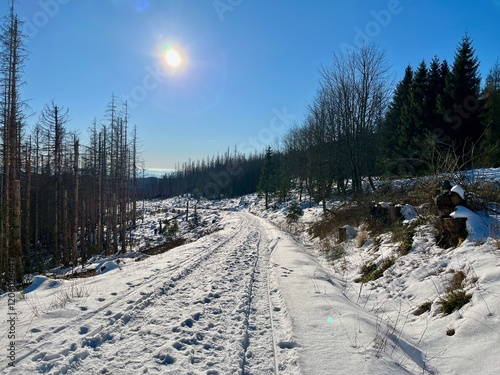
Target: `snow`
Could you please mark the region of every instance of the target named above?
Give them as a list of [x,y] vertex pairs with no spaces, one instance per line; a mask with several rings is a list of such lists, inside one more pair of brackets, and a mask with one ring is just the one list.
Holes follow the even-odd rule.
[[[435,230],[430,224],[415,227],[412,247],[408,255],[400,256],[390,233],[370,239],[359,249],[356,236],[363,229],[348,227],[349,240],[341,244],[330,244],[342,248],[343,255],[335,261],[327,261],[317,240],[308,237],[304,229],[323,215],[321,205],[304,205],[304,215],[296,226],[286,224],[286,205],[267,212],[254,194],[240,199],[197,202],[199,227],[193,226],[192,206],[196,203],[186,198],[144,202],[144,219],[133,233],[134,244],[126,256],[92,260],[90,268],[96,268],[97,274],[87,278],[57,279],[45,276],[34,276],[29,287],[16,294],[16,367],[9,367],[6,360],[0,361],[0,373],[5,374],[303,374],[496,374],[500,365],[498,350],[500,331],[500,254],[498,242],[489,231],[491,220],[460,206],[453,215],[467,218],[468,239],[455,249],[443,249],[436,245]],[[147,256],[136,251],[165,242],[165,236],[159,233],[159,220],[170,219],[180,214],[189,200],[191,216],[179,216],[179,235],[188,239],[188,243],[157,255]],[[445,298],[454,275],[459,271],[466,275],[461,288],[473,297],[469,303],[446,316],[440,310],[440,302]],[[363,284],[354,282],[364,264],[380,264],[392,256],[396,260],[380,278]],[[0,345],[6,352],[9,344],[6,331],[9,308],[8,294],[0,295],[0,315],[2,322]],[[405,205],[401,210],[407,223],[418,216],[413,206]],[[413,313],[426,302],[430,302],[430,309],[418,316]]]
[[357,237],[358,233],[357,229],[349,225],[345,225],[342,227],[346,230],[347,238],[349,239],[353,239]]
[[118,264],[116,262],[112,261],[104,261],[100,263],[96,268],[97,273],[100,274],[106,273],[119,268]]
[[405,220],[410,221],[416,218],[417,218],[418,215],[414,207],[413,206],[409,204],[406,204],[401,206],[401,213],[403,216]]
[[467,208],[462,206],[457,206],[454,212],[449,215],[454,218],[466,218],[466,227],[468,234],[467,239],[471,241],[486,241],[490,234],[490,225],[485,221],[488,219],[483,219],[478,215]]
[[462,186],[458,185],[456,185],[451,188],[450,192],[454,192],[460,196],[464,201],[465,199],[465,192]]
[[62,283],[62,281],[56,280],[50,280],[46,277],[45,276],[37,275],[38,276],[34,276],[32,280],[31,285],[24,290],[24,294],[27,294],[36,290],[49,289],[55,288],[60,286]]

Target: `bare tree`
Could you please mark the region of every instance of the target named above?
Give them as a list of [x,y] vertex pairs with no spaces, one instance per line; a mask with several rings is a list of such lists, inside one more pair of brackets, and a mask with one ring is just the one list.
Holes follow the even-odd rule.
[[65,126],[68,120],[68,110],[60,107],[53,102],[49,105],[46,105],[40,116],[39,120],[43,128],[45,135],[45,149],[47,152],[47,173],[51,176],[53,193],[52,201],[53,203],[52,208],[53,217],[51,221],[53,226],[53,254],[55,262],[62,260],[66,266],[69,264],[69,244],[67,240],[67,232],[66,224],[63,219],[66,214],[64,210],[63,167],[63,159],[66,146],[66,130]]
[[71,238],[72,236],[72,243],[71,260],[76,267],[78,255],[78,226],[79,204],[79,140],[75,135],[74,140],[74,163],[73,167],[74,173],[73,211],[73,224]]
[[[19,87],[21,83],[22,68],[26,54],[23,45],[23,36],[20,30],[21,23],[14,11],[14,2],[12,2],[9,15],[5,19],[1,28],[0,45],[1,49],[0,54],[0,118],[2,129],[2,160],[3,166],[1,200],[2,212],[0,226],[0,273],[7,271],[10,260],[14,262],[16,269],[16,282],[21,282],[23,273],[22,256],[21,199],[20,179],[21,175],[21,131],[23,120],[21,108],[23,104],[19,97]],[[10,239],[14,239],[13,244]]]
[[390,95],[389,67],[384,52],[380,51],[372,44],[366,44],[357,49],[335,55],[331,66],[323,69],[322,74],[323,78],[322,87],[329,99],[335,117],[333,121],[341,137],[339,141],[345,151],[348,160],[353,190],[360,191],[362,187],[361,182],[364,174],[370,175],[369,162],[374,159],[376,147],[376,133],[384,114]]

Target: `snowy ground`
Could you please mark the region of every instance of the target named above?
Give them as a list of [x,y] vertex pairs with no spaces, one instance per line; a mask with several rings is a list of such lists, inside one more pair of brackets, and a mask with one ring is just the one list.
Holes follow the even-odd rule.
[[[0,316],[3,322],[0,343],[5,353],[0,364],[1,374],[261,374],[496,374],[500,365],[497,345],[500,340],[500,252],[498,242],[492,239],[467,240],[457,249],[442,249],[436,246],[432,228],[426,224],[417,227],[409,255],[399,257],[388,233],[375,241],[369,238],[360,248],[356,237],[343,244],[344,255],[334,263],[327,262],[319,251],[317,244],[301,234],[293,236],[278,228],[285,228],[283,210],[263,214],[255,195],[238,200],[200,203],[198,207],[203,229],[193,228],[179,217],[181,230],[192,242],[162,254],[148,257],[100,260],[103,272],[94,277],[70,280],[56,280],[38,276],[24,293],[16,293],[14,309],[16,367],[8,367],[9,299],[7,294],[0,296]],[[173,214],[173,209],[185,207],[185,199],[147,202],[145,221],[134,235],[137,250],[147,242],[151,245],[163,241],[157,230],[158,220]],[[461,270],[464,277],[462,289],[471,296],[471,302],[447,316],[440,312],[440,302],[447,294],[454,275]],[[379,279],[363,284],[354,282],[362,266],[371,263],[380,264],[393,255],[397,260]],[[306,210],[302,226],[317,219],[322,209],[315,207]],[[418,316],[413,313],[427,301],[430,309]]]

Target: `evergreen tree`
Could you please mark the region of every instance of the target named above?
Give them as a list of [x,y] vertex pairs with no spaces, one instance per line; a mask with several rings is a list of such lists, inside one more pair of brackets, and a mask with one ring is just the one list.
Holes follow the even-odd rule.
[[381,139],[380,143],[381,149],[380,153],[381,157],[380,163],[383,170],[388,173],[396,173],[400,164],[400,156],[402,151],[400,145],[403,136],[401,122],[403,109],[409,101],[410,95],[410,90],[413,80],[413,71],[412,67],[408,65],[403,78],[398,84],[395,91],[384,120],[381,127]]
[[404,104],[402,110],[402,137],[400,137],[400,145],[407,149],[410,143],[414,143],[423,135],[426,118],[428,82],[427,75],[427,67],[425,61],[422,61],[415,73],[410,87],[409,98]]
[[449,140],[453,145],[455,153],[461,157],[461,165],[465,166],[467,159],[468,161],[474,145],[479,140],[484,130],[481,119],[480,84],[481,79],[479,73],[479,61],[475,54],[471,38],[466,33],[457,49],[451,73],[447,75],[445,91],[440,100],[440,110],[447,122],[444,131]]
[[[451,73],[451,71],[448,63],[447,60],[443,60],[443,61],[441,64],[441,68],[440,70],[441,74],[441,78],[443,86],[444,87],[446,83],[446,81]],[[444,88],[443,91],[444,93]]]
[[265,202],[265,208],[268,209],[270,200],[273,193],[275,193],[277,188],[276,169],[274,161],[273,152],[272,148],[269,145],[266,151],[265,156],[258,185],[257,190],[260,195],[264,196]]
[[436,55],[429,66],[428,79],[427,102],[427,124],[426,128],[438,137],[442,136],[445,123],[443,116],[439,110],[439,99],[444,93],[446,81],[446,77],[449,73],[449,69],[446,60],[441,63]]
[[497,60],[494,66],[491,68],[486,80],[486,86],[483,92],[485,114],[484,112],[484,123],[486,127],[485,139],[482,146],[483,151],[486,153],[486,166],[500,167],[500,60]]

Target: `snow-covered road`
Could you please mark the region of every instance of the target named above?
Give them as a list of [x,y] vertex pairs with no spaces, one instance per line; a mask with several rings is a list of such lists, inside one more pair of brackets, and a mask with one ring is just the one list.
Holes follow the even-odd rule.
[[[4,360],[0,365],[1,374],[213,374],[312,374],[398,374],[407,372],[395,361],[376,357],[376,340],[382,325],[376,318],[346,298],[341,280],[337,279],[288,234],[280,231],[265,220],[244,212],[224,212],[221,230],[192,243],[140,261],[128,259],[118,268],[91,278],[67,281],[36,278],[32,287],[16,303],[18,318],[16,328],[16,367],[10,368]],[[7,298],[5,294],[0,299],[0,315],[7,317]],[[7,337],[3,332],[0,336],[2,348],[8,348]],[[418,358],[418,349],[411,347],[411,358]]]
[[[137,263],[131,261],[117,269],[91,279],[63,282],[40,280],[40,285],[16,304],[19,314],[16,367],[10,370],[2,363],[2,373],[34,373],[131,374],[146,373],[179,374],[251,374],[298,373],[294,347],[290,343],[290,327],[277,290],[271,290],[272,281],[269,277],[269,257],[277,241],[250,214],[227,214],[224,230],[193,243]],[[72,297],[66,304],[57,306],[53,301],[63,298],[64,292]],[[2,336],[2,347],[7,339]]]

